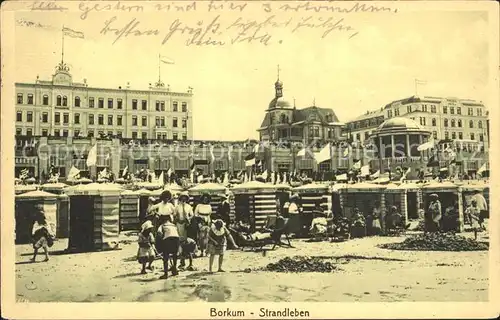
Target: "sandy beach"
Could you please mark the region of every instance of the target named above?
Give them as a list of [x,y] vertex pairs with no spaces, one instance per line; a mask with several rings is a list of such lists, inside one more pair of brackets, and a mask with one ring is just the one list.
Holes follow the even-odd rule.
[[[369,302],[412,301],[464,301],[471,302],[488,301],[488,253],[484,251],[462,252],[442,252],[398,251],[379,248],[380,244],[403,241],[404,237],[374,237],[351,240],[343,243],[309,242],[302,240],[292,240],[293,248],[279,248],[265,253],[230,250],[225,257],[225,273],[208,274],[208,257],[194,259],[195,272],[182,271],[177,277],[171,277],[167,280],[160,280],[162,263],[160,259],[154,262],[155,270],[145,275],[140,275],[140,266],[135,259],[137,248],[134,235],[122,236],[121,250],[74,254],[60,254],[67,245],[67,239],[58,240],[51,249],[54,253],[49,262],[41,262],[43,257],[39,256],[36,263],[29,263],[32,251],[30,245],[17,245],[16,250],[16,293],[18,301],[43,302],[82,302],[199,301],[220,302],[225,301],[246,302],[259,301],[282,302],[340,302],[363,301]],[[296,255],[321,256],[328,258],[338,266],[338,270],[331,273],[280,273],[257,270],[284,257]],[[486,240],[483,234],[482,241]]]

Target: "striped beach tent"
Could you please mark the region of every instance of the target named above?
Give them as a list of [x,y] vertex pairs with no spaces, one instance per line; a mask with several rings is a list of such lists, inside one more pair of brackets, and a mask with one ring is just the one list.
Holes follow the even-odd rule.
[[188,191],[190,198],[190,203],[194,209],[196,205],[200,202],[200,199],[203,194],[207,194],[210,195],[210,202],[212,209],[212,213],[216,213],[219,205],[221,202],[221,195],[225,194],[227,189],[224,185],[211,182],[200,184],[191,187]]
[[120,210],[119,214],[120,218],[120,231],[138,230],[139,226],[139,198],[140,194],[134,191],[128,190],[123,190],[120,195]]
[[441,203],[442,212],[444,213],[447,208],[458,204],[459,217],[460,223],[460,227],[459,232],[462,232],[464,227],[464,214],[463,216],[464,208],[462,190],[458,185],[450,181],[446,181],[442,182],[433,182],[423,185],[422,188],[424,203],[424,209],[427,209],[429,206],[430,194],[437,194]]
[[419,195],[421,187],[415,183],[406,183],[396,184],[392,183],[387,185],[385,191],[385,199],[386,213],[391,206],[396,206],[400,211],[404,218],[405,223],[410,219],[418,219],[418,210],[420,206]]
[[284,184],[282,185],[276,185],[255,181],[249,181],[249,182],[234,186],[231,190],[235,196],[235,208],[237,219],[250,221],[253,229],[256,230],[262,229],[265,225],[268,216],[272,216],[276,215],[277,209],[277,201],[281,192],[286,192],[292,188]]
[[108,183],[101,184],[95,183],[73,186],[66,189],[66,193],[70,198],[70,229],[68,245],[68,251],[73,252],[82,252],[118,249],[118,239],[120,228],[120,195],[123,189],[118,184]]
[[57,223],[56,238],[67,238],[69,234],[69,197],[65,193],[65,189],[69,185],[62,183],[47,183],[42,185],[41,186],[41,190],[58,195],[57,196]]
[[342,190],[341,194],[340,194],[343,211],[344,216],[348,218],[352,216],[354,208],[358,208],[363,213],[371,213],[375,206],[376,202],[379,202],[381,210],[386,210],[384,193],[386,189],[386,185],[383,185],[365,182],[360,183],[350,184],[346,184]]
[[32,229],[37,214],[43,212],[47,222],[52,231],[56,233],[57,227],[57,195],[43,191],[38,190],[16,195],[15,198],[15,236],[16,234],[15,242],[21,244],[29,243],[31,240]]
[[300,203],[302,207],[304,214],[312,214],[316,206],[320,206],[324,214],[330,214],[332,211],[332,196],[331,191],[328,184],[316,183],[312,183],[304,185],[295,188],[292,190],[300,196]]

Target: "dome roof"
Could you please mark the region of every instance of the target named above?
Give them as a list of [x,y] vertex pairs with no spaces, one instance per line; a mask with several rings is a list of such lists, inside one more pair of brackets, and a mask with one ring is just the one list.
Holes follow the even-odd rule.
[[292,107],[291,104],[282,97],[275,97],[274,100],[273,98],[269,104],[269,109],[276,108],[290,108]]
[[413,120],[409,118],[400,117],[396,117],[387,120],[381,124],[378,128],[378,130],[385,130],[400,129],[404,129],[423,130],[424,128],[416,122]]

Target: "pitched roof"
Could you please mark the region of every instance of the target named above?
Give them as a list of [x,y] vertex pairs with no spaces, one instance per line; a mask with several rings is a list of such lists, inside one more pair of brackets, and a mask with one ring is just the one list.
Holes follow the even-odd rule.
[[[292,119],[290,119],[292,123],[296,123],[302,121],[306,121],[308,117],[312,114],[318,114],[320,121],[332,123],[339,122],[339,120],[332,108],[321,108],[313,106],[302,109],[294,109],[292,115]],[[271,113],[267,112],[261,124],[260,129],[264,128],[270,125],[270,114]],[[331,121],[327,121],[327,115],[332,115]]]

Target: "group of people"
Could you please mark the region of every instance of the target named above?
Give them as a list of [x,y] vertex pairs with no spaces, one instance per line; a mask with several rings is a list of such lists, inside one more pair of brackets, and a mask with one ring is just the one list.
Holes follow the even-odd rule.
[[[156,203],[155,199],[150,198],[147,214],[141,228],[138,239],[139,248],[137,254],[138,260],[142,267],[141,273],[146,273],[148,269],[152,270],[152,264],[157,256],[161,256],[163,260],[163,272],[162,279],[167,279],[170,270],[173,276],[178,275],[178,268],[185,268],[185,259],[189,260],[188,270],[193,270],[192,262],[198,248],[202,253],[206,250],[209,255],[209,272],[212,272],[215,255],[219,256],[218,272],[223,272],[223,260],[228,240],[236,249],[237,247],[227,227],[230,221],[230,212],[229,195],[224,195],[216,213],[212,211],[209,194],[201,195],[200,203],[193,208],[189,203],[189,192],[183,192],[174,198],[169,190],[164,190],[160,196],[159,202]],[[177,261],[180,256],[180,263],[177,267]]]

